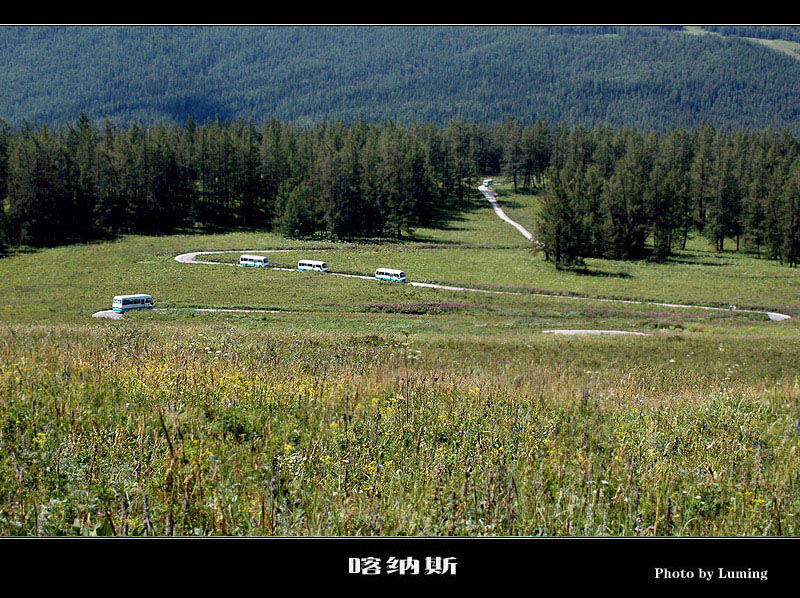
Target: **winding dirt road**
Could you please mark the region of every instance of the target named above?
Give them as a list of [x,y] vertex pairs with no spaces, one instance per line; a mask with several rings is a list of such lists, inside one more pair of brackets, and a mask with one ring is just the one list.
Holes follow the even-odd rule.
[[533,234],[520,224],[508,217],[499,205],[496,199],[496,192],[492,189],[482,185],[477,188],[491,204],[496,214],[503,220],[516,228],[524,237],[538,246],[543,247],[543,243],[533,237]]
[[[746,309],[730,309],[719,307],[646,301],[601,298],[595,297],[566,296],[554,293],[526,293],[514,291],[502,291],[409,281],[410,286],[451,291],[503,295],[528,295],[538,297],[638,305],[647,305],[672,308],[727,312],[732,311],[743,313],[766,315],[771,321],[780,321],[790,319],[789,315],[776,312]],[[232,253],[240,253],[311,252],[326,251],[326,249],[244,249],[238,250],[200,251],[181,254],[175,257],[175,261],[184,264],[226,266],[234,266],[238,267],[238,263],[219,262],[197,259],[201,256]],[[509,217],[498,204],[495,191],[482,185],[478,188],[490,203],[498,217],[514,227],[527,239],[537,245],[542,246],[541,242],[535,239],[530,231]],[[547,333],[560,334],[626,334],[630,331],[598,330],[548,330]],[[278,313],[274,310],[258,310],[215,308],[193,308],[197,311],[210,312]],[[118,320],[122,315],[109,309],[94,313],[92,317],[106,317]],[[376,280],[371,276],[330,272],[328,275],[369,280]],[[271,268],[277,270],[295,272],[295,268]]]

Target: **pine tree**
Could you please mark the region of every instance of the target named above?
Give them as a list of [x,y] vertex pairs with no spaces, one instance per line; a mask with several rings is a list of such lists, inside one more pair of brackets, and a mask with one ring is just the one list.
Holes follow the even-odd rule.
[[783,197],[784,202],[783,211],[783,252],[788,266],[797,268],[800,263],[800,158],[794,160],[785,183]]
[[750,171],[750,181],[747,187],[742,208],[743,216],[743,227],[745,234],[745,245],[750,249],[754,249],[757,257],[761,258],[761,250],[765,240],[766,232],[766,209],[768,201],[770,174],[766,157],[766,153],[763,147],[755,149],[749,165]]
[[691,167],[691,190],[694,197],[694,224],[698,231],[702,234],[706,226],[708,205],[713,202],[715,195],[712,179],[714,164],[714,143],[715,131],[711,126],[706,124],[701,129],[696,145],[696,149]]
[[48,246],[69,240],[72,231],[66,226],[72,223],[71,178],[68,171],[68,165],[61,147],[52,132],[47,129],[35,132],[27,126],[11,150],[9,156],[8,170],[9,220],[15,238],[22,244],[37,246]]
[[284,183],[278,193],[282,206],[278,224],[279,231],[286,236],[293,238],[300,238],[310,236],[318,231],[319,219],[314,206],[314,195],[307,185],[302,184],[289,189],[288,184]]
[[628,140],[625,155],[617,162],[613,175],[608,179],[604,189],[603,198],[604,208],[607,215],[606,225],[607,255],[616,259],[636,259],[643,256],[649,224],[645,204],[648,191],[649,173],[652,167],[650,157],[641,136],[632,134]]
[[[688,207],[688,176],[684,140],[675,130],[671,130],[661,141],[654,162],[649,182],[649,186],[647,211],[652,222],[654,251],[656,259],[664,259],[671,253],[675,231],[682,227],[686,232],[688,224],[682,215],[686,214]],[[654,145],[659,144],[655,140]]]
[[10,129],[4,121],[0,118],[0,256],[4,253],[7,247],[10,243],[10,230],[6,213],[6,200],[8,185],[8,158]]
[[708,224],[703,232],[714,245],[718,252],[724,251],[724,241],[726,237],[735,237],[739,229],[739,202],[740,194],[735,175],[735,156],[733,147],[730,141],[726,143],[720,131],[717,135],[717,150],[712,169],[708,177],[712,194],[707,205],[707,216]]
[[557,269],[569,268],[582,265],[587,254],[579,214],[571,187],[575,186],[575,174],[571,169],[557,170],[551,167],[547,172],[548,183],[544,193],[537,229],[537,238],[543,242],[547,260],[553,262]]
[[505,124],[503,131],[503,136],[505,140],[503,155],[503,174],[507,177],[511,179],[513,185],[514,193],[518,192],[519,184],[521,181],[524,157],[522,143],[522,129],[517,122],[509,120]]

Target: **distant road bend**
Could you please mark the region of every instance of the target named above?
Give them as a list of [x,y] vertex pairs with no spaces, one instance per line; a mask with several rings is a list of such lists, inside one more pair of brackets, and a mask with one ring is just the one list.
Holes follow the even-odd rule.
[[[579,300],[641,305],[647,305],[683,309],[692,309],[727,312],[732,310],[727,308],[696,305],[619,299],[612,299],[597,297],[569,296],[552,293],[528,293],[513,291],[502,291],[410,281],[410,286],[451,291],[504,295],[523,295],[572,300]],[[324,251],[326,249],[242,249],[240,250],[224,250],[198,251],[176,255],[174,260],[183,264],[226,266],[238,266],[238,263],[210,261],[197,258],[205,255],[235,253],[311,252]],[[514,227],[527,239],[539,246],[544,246],[525,227],[508,217],[496,201],[496,192],[482,185],[478,188],[490,203],[498,217]],[[780,321],[790,319],[789,315],[775,312],[747,309],[735,309],[740,313],[763,314],[773,321]],[[214,312],[276,313],[275,310],[254,310],[219,308],[193,308],[197,311]],[[367,280],[374,280],[373,276],[329,272],[328,275]],[[122,315],[109,310],[94,313],[93,317],[108,317],[118,320]],[[590,333],[590,331],[551,331],[547,333],[568,334]],[[593,331],[592,334],[618,334],[623,331]],[[297,271],[293,268],[271,268],[276,270],[289,271]]]
[[495,212],[501,219],[515,227],[524,237],[538,246],[543,247],[544,245],[541,241],[534,239],[533,234],[520,224],[509,217],[506,214],[499,205],[496,199],[496,191],[495,191],[489,187],[482,185],[477,188],[491,204]]

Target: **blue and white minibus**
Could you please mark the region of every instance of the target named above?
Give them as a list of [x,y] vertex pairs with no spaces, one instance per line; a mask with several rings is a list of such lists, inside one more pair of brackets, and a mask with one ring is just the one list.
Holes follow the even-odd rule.
[[384,268],[376,270],[375,274],[375,278],[379,280],[397,282],[403,283],[407,282],[405,273],[403,271],[394,269],[386,269]]
[[325,261],[309,260],[299,260],[297,269],[300,271],[307,271],[328,272],[328,267]]
[[132,295],[119,295],[113,297],[112,306],[113,311],[122,313],[123,312],[135,309],[139,309],[154,308],[154,303],[153,299],[150,295],[142,294],[136,294]]
[[243,255],[240,257],[239,264],[241,266],[268,267],[269,263],[268,258],[264,256],[248,255]]

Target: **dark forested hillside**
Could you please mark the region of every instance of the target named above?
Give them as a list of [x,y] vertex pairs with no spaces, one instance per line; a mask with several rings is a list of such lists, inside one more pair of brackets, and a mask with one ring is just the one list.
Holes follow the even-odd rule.
[[75,119],[82,110],[95,122],[107,115],[119,123],[183,122],[189,115],[200,122],[212,117],[251,119],[260,124],[273,117],[299,125],[324,119],[446,122],[454,118],[493,123],[510,117],[529,125],[539,119],[570,124],[606,124],[665,130],[670,126],[695,127],[706,121],[725,129],[744,127],[786,127],[800,134],[800,61],[736,36],[693,35],[667,28],[585,27],[482,27],[0,27],[0,117],[16,128],[24,122],[60,124]]

